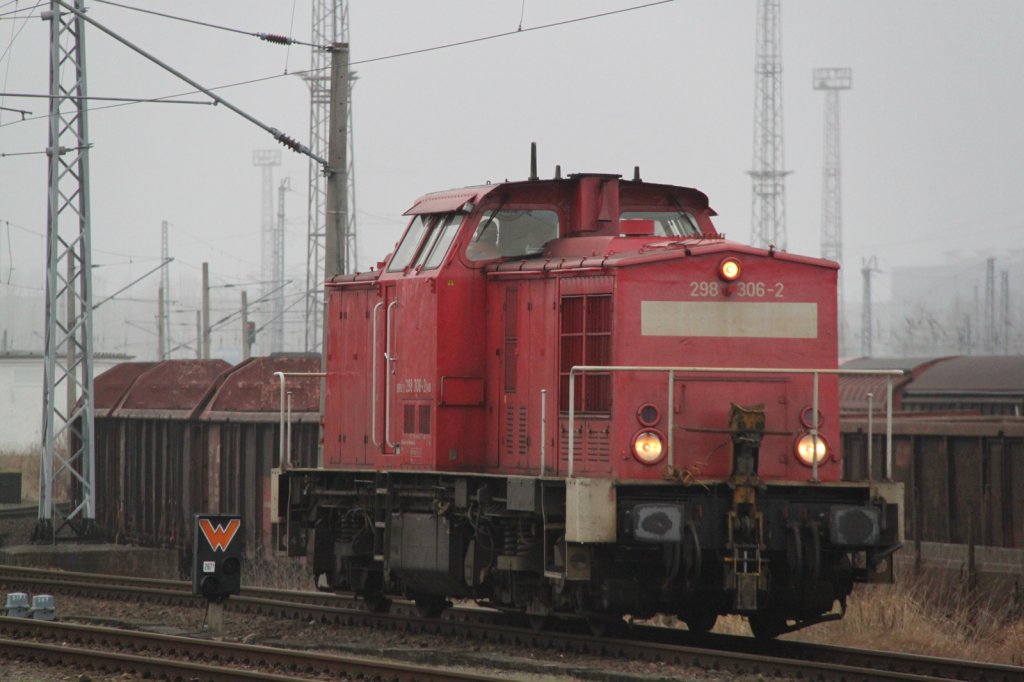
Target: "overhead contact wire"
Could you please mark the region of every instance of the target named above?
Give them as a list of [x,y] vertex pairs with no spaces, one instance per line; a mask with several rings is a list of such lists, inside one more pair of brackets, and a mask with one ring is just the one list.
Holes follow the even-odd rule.
[[379,57],[350,62],[351,65],[365,64],[419,54],[491,40],[534,31],[542,30],[624,13],[670,3],[676,0],[657,0],[649,3],[571,19],[525,28],[520,27],[514,30],[466,40]]
[[[607,12],[507,32],[410,51],[350,62],[350,66],[377,62],[465,45],[513,35],[571,24],[671,3],[676,0],[658,0],[658,1]],[[212,96],[211,92],[264,82],[288,76],[303,76],[330,69],[323,66],[321,69],[310,69],[295,71],[288,74],[278,74],[250,79],[204,89],[199,89],[165,96],[155,99],[166,99],[201,93]],[[91,112],[141,103],[132,101],[87,109]],[[12,125],[23,121],[16,121],[1,126]],[[35,120],[46,116],[38,116],[27,120]],[[190,80],[184,80],[195,86]]]
[[96,2],[160,17],[215,29],[258,38],[264,41],[276,44],[287,45],[297,44],[317,48],[324,48],[325,46],[318,45],[278,34],[248,31],[211,23],[127,5],[109,0],[93,0]]

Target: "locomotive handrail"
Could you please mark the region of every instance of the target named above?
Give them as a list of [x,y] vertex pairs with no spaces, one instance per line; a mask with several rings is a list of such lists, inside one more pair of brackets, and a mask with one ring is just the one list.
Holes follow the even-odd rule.
[[[575,434],[575,375],[587,372],[667,372],[669,376],[668,393],[668,467],[674,467],[674,453],[673,384],[676,372],[697,373],[796,374],[811,374],[813,378],[812,412],[815,420],[808,430],[813,440],[813,453],[817,450],[819,415],[818,379],[821,374],[838,375],[871,375],[887,377],[886,433],[886,466],[883,478],[890,479],[892,470],[892,377],[905,375],[904,370],[840,369],[777,368],[711,367],[620,366],[584,366],[576,365],[569,370],[568,451],[568,477],[573,478]],[[818,482],[818,470],[817,457],[812,455],[812,481]]]
[[378,323],[378,310],[384,306],[384,302],[378,302],[374,307],[372,315],[373,316],[372,329],[371,354],[373,358],[372,363],[371,386],[372,386],[371,401],[371,434],[375,447],[381,448],[381,443],[377,436],[377,364],[378,360],[377,355]]
[[286,377],[326,377],[327,373],[319,372],[312,373],[304,372],[284,372],[276,371],[273,375],[278,378],[280,383],[279,422],[279,469],[285,470],[291,467],[291,415],[290,392],[288,393],[287,418],[287,427],[286,423]]
[[394,364],[397,358],[392,352],[391,344],[392,342],[392,333],[394,325],[393,320],[392,311],[396,306],[399,300],[395,299],[388,304],[385,314],[386,334],[386,339],[385,358],[387,362],[385,377],[384,433],[384,440],[387,447],[394,449],[396,444],[391,441],[390,434],[391,381],[388,375],[394,375]]

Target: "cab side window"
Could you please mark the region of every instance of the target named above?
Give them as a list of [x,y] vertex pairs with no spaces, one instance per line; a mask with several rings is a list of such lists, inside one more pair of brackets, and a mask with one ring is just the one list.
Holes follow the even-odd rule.
[[487,211],[482,215],[466,252],[467,258],[472,261],[481,261],[507,257],[522,257],[540,254],[549,240],[556,239],[559,235],[557,212],[548,210],[532,210],[500,209]]
[[427,248],[423,249],[423,269],[430,270],[438,268],[443,261],[463,221],[463,214],[449,214],[439,221],[432,231],[431,238]]
[[420,245],[430,226],[433,216],[425,215],[418,215],[413,220],[406,232],[404,237],[395,252],[387,268],[387,272],[400,272],[410,265],[414,257],[419,251]]
[[448,251],[464,217],[460,214],[446,214],[444,215],[419,215],[413,220],[387,268],[388,272],[400,272],[410,268],[420,270],[431,270],[439,267]]

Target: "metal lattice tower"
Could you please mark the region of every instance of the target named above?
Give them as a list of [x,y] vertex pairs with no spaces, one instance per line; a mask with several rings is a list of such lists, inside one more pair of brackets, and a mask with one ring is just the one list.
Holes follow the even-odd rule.
[[[815,90],[822,90],[825,94],[824,156],[822,180],[821,248],[821,257],[843,263],[842,230],[840,121],[839,92],[852,88],[852,70],[848,68],[819,68],[812,71],[812,85]],[[845,314],[844,291],[841,271],[839,275],[837,310],[840,354],[844,354],[847,327]]]
[[787,244],[785,206],[785,177],[788,173],[784,168],[780,0],[758,0],[755,65],[755,114],[753,148],[753,168],[750,172],[753,188],[751,244],[765,247],[773,244],[780,249],[785,249]]
[[[281,280],[275,274],[276,265],[283,257],[283,241],[276,232],[273,204],[273,167],[281,164],[281,150],[253,150],[253,165],[262,168],[261,181],[261,268],[262,294],[265,300],[272,301],[274,297],[274,289],[280,286]],[[267,353],[283,350],[279,347],[275,347],[273,338],[266,348]]]
[[[47,248],[46,291],[46,326],[44,342],[44,393],[38,522],[33,538],[39,540],[53,539],[65,525],[81,533],[88,531],[95,516],[95,449],[94,438],[92,298],[87,106],[84,21],[52,0],[42,17],[50,22]],[[54,482],[65,471],[73,478],[75,504],[59,525],[55,525]],[[75,10],[84,11],[84,0],[74,0]],[[58,392],[65,391],[65,406],[59,405]]]
[[[315,352],[321,348],[322,331],[324,263],[326,232],[326,181],[320,165],[311,160],[309,168],[307,267],[305,313],[305,351]],[[306,78],[311,94],[310,127],[310,150],[318,156],[326,157],[328,153],[330,103],[330,78],[331,54],[328,50],[313,48],[310,73]],[[349,39],[349,17],[347,0],[313,0],[311,42],[318,45],[347,44]],[[351,89],[355,79],[350,73],[347,79],[349,88],[346,142],[348,147],[346,177],[348,204],[343,252],[346,256],[345,272],[356,270],[357,252],[355,217],[355,181],[353,162],[353,133],[351,105]]]

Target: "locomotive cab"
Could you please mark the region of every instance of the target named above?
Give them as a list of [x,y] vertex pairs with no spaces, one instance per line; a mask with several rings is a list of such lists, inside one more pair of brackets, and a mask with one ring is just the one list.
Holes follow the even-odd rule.
[[282,472],[281,510],[290,552],[310,554],[313,571],[322,587],[354,590],[382,605],[387,595],[406,595],[434,614],[456,596],[522,612],[536,620],[572,614],[601,622],[662,612],[680,616],[694,629],[709,630],[719,613],[747,614],[756,633],[766,637],[841,615],[854,581],[891,581],[890,555],[900,544],[901,489],[896,484],[842,482],[838,422],[836,263],[728,242],[715,230],[707,197],[697,190],[595,173],[507,183],[425,195],[412,206],[407,231],[381,269],[329,281],[323,468]]

